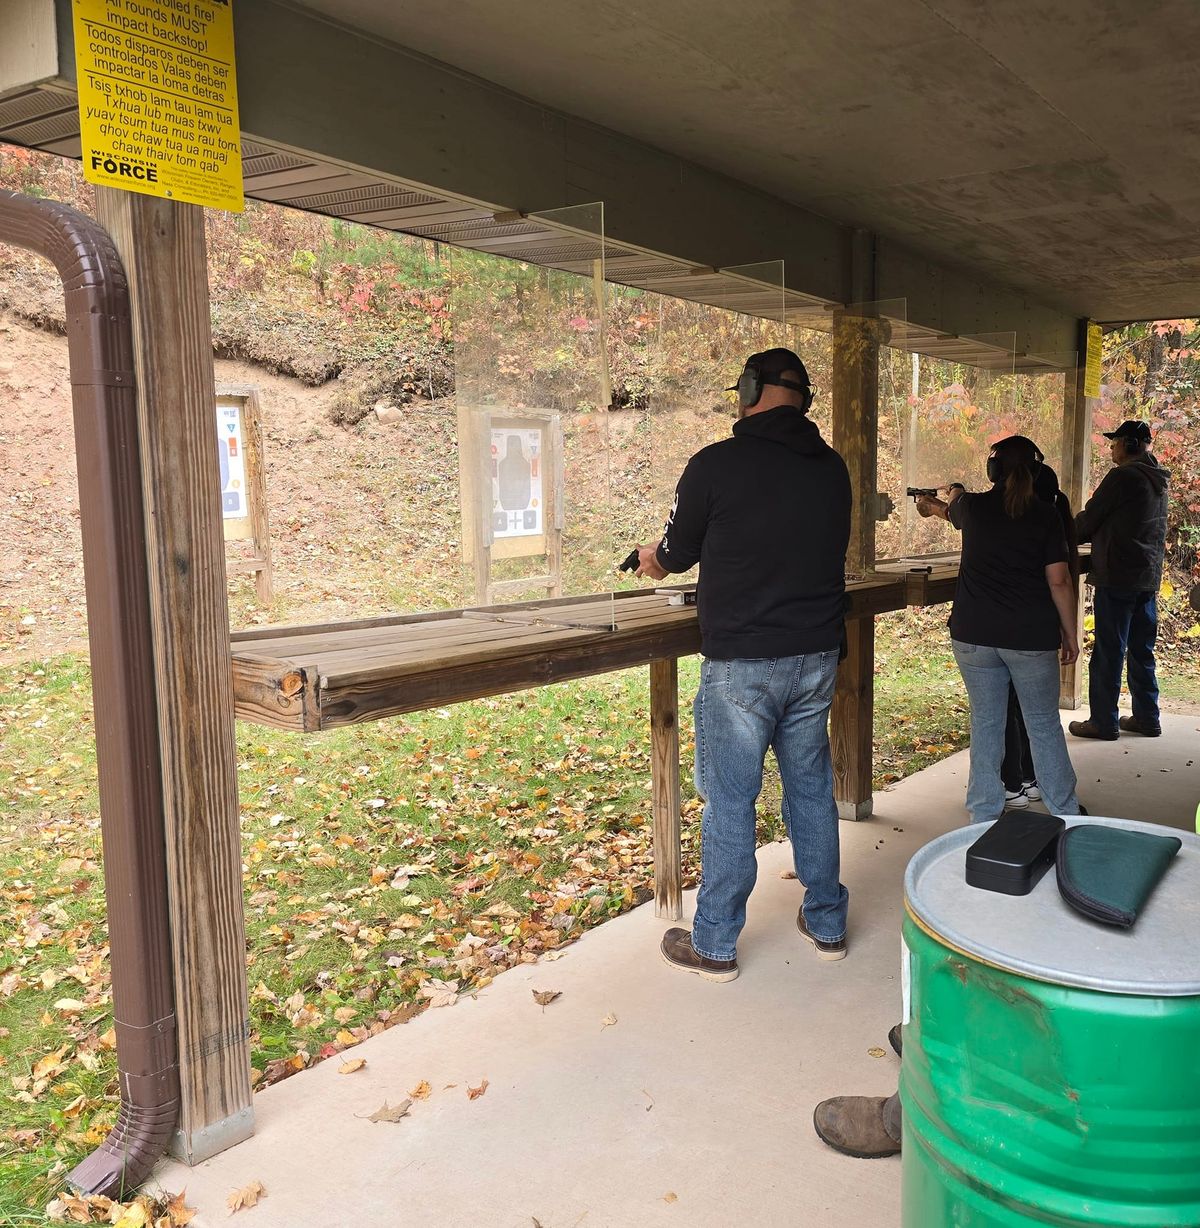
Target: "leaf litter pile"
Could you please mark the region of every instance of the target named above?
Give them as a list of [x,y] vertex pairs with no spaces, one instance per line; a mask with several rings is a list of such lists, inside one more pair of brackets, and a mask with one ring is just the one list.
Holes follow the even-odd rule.
[[[298,735],[238,724],[238,758],[254,1082],[266,1087],[429,1009],[449,1009],[511,966],[556,958],[587,929],[650,898],[652,879],[648,718],[645,671],[635,670],[317,735]],[[66,656],[0,668],[0,1222],[41,1211],[63,1191],[62,1174],[106,1137],[118,1110],[89,674],[85,658]],[[911,654],[914,629],[882,620],[877,705],[886,715],[877,744],[877,765],[890,778],[956,748],[964,701],[938,654]],[[690,713],[684,703],[684,884],[698,874],[700,804],[691,791]],[[774,778],[769,774],[760,816],[759,842],[781,838]],[[697,662],[681,661],[681,697],[695,691]],[[892,647],[906,668],[893,688],[885,668]],[[338,1065],[354,1078],[356,1057],[347,1054]]]

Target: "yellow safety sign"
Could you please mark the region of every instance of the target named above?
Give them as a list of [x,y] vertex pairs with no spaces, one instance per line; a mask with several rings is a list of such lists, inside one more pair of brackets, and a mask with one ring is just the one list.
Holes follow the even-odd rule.
[[1103,343],[1103,329],[1100,324],[1089,322],[1086,331],[1086,342],[1084,396],[1098,398],[1101,394]]
[[77,77],[84,174],[89,182],[237,212],[244,207],[231,0],[73,0]]

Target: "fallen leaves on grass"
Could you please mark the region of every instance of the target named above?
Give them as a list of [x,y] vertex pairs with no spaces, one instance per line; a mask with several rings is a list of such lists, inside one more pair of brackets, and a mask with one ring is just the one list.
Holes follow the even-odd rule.
[[46,1219],[58,1223],[103,1224],[113,1225],[117,1228],[184,1228],[195,1218],[196,1210],[186,1205],[185,1192],[177,1194],[163,1193],[157,1196],[142,1194],[127,1202],[118,1202],[101,1195],[77,1196],[66,1191],[48,1204],[45,1209]]
[[343,1062],[339,1067],[339,1074],[352,1074],[364,1068],[368,1064],[365,1058],[355,1058]]
[[383,1122],[396,1123],[408,1115],[412,1103],[411,1099],[406,1099],[391,1107],[386,1100],[382,1107],[369,1117],[369,1121],[378,1123]]
[[468,1084],[467,1091],[468,1099],[473,1101],[485,1094],[490,1083],[485,1077],[478,1087],[470,1087]]
[[255,1180],[227,1196],[227,1203],[230,1215],[241,1210],[255,1207],[261,1199],[266,1196],[266,1190],[260,1181]]
[[537,990],[533,990],[532,993],[535,1002],[544,1008],[561,996],[561,991]]
[[454,1005],[457,1000],[459,985],[458,981],[445,981],[434,978],[421,985],[420,990],[421,995],[429,1000],[430,1006],[435,1008]]

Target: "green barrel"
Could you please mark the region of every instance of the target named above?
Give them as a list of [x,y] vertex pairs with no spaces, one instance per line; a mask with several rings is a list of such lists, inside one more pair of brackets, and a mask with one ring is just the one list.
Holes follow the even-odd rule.
[[1124,931],[1090,922],[1069,908],[1059,895],[1052,870],[1027,897],[1009,897],[965,884],[965,850],[982,833],[978,827],[960,829],[930,843],[913,858],[906,875],[903,942],[904,1046],[900,1088],[904,1115],[902,1174],[903,1228],[1008,1228],[1019,1225],[1197,1228],[1200,1224],[1200,838],[1143,823],[1091,818],[1081,820],[1182,837],[1184,845],[1133,930]]

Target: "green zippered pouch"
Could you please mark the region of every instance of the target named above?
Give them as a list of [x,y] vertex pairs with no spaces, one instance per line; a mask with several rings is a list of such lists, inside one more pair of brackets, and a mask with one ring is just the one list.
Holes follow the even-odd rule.
[[1059,838],[1056,856],[1057,881],[1063,898],[1080,913],[1102,923],[1126,928],[1131,927],[1183,844],[1178,838],[1092,824],[1069,826]]

